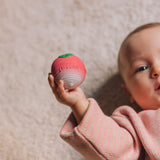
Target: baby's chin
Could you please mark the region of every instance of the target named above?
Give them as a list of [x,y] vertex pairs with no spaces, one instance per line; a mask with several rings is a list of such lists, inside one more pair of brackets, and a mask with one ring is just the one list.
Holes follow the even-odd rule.
[[149,106],[141,106],[143,107],[140,106],[141,109],[146,110],[155,110],[160,109],[160,105],[151,105]]

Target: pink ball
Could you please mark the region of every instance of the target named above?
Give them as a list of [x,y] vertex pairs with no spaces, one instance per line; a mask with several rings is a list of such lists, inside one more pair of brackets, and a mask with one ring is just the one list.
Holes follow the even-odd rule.
[[55,79],[56,84],[57,82],[58,84],[59,80],[63,80],[64,82],[64,88],[67,89],[73,89],[81,85],[81,84],[84,80],[86,75],[86,69],[84,64],[80,58],[72,54],[68,53],[60,56],[53,61],[51,68],[51,72],[53,75]]

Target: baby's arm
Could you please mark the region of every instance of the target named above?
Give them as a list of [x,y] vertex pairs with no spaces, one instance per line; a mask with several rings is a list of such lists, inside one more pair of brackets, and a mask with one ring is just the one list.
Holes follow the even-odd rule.
[[[50,74],[48,78],[51,89],[58,101],[71,107],[72,112],[61,130],[60,135],[64,141],[65,140],[68,143],[84,156],[88,160],[99,160],[112,159],[116,160],[129,159],[129,160],[134,159],[138,159],[141,153],[141,144],[138,136],[135,129],[134,122],[137,126],[137,122],[141,122],[138,115],[134,110],[130,108],[125,106],[120,108],[115,111],[111,117],[106,116],[101,109],[95,100],[91,98],[89,100],[85,96],[83,92],[79,87],[71,91],[66,91],[63,86],[63,81],[60,81],[57,86],[54,82],[54,77]],[[77,124],[75,121],[76,118]]]
[[89,102],[82,90],[82,89],[78,87],[72,90],[70,90],[68,91],[64,89],[64,84],[62,80],[60,80],[57,86],[54,82],[54,77],[49,72],[48,77],[48,81],[53,93],[58,101],[63,104],[67,105],[71,108],[74,115],[78,124],[79,124],[82,119],[88,108]]

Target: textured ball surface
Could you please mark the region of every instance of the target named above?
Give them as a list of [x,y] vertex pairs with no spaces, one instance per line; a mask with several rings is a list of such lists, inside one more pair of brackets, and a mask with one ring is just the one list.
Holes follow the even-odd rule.
[[84,81],[86,74],[86,69],[84,64],[80,58],[72,54],[68,53],[60,56],[56,59],[53,62],[51,68],[51,72],[53,75],[55,79],[56,84],[57,82],[58,84],[59,80],[63,80],[64,82],[64,87],[67,89],[73,89],[79,86]]

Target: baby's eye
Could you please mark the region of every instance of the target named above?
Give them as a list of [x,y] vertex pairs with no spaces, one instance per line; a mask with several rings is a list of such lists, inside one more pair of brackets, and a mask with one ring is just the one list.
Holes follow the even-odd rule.
[[136,69],[135,73],[143,71],[149,68],[147,67],[149,66],[141,66],[143,67],[138,67],[140,68]]

